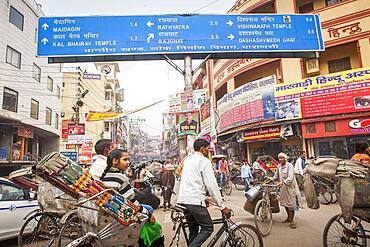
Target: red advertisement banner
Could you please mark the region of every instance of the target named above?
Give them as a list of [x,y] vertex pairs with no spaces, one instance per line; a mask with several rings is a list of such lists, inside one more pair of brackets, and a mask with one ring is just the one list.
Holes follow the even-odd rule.
[[[321,122],[309,123],[303,124],[302,129],[304,138],[318,138],[327,137],[342,136],[365,135],[370,135],[370,116],[368,117],[361,117],[335,120],[333,126],[333,121],[330,121],[330,123],[333,127],[331,127],[330,132],[326,126],[329,122]],[[315,127],[313,129],[312,126],[314,123]]]

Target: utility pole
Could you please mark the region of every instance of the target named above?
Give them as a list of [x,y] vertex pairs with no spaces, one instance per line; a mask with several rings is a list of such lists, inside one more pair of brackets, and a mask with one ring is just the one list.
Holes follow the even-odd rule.
[[193,74],[192,65],[192,58],[189,56],[185,56],[184,61],[184,78],[185,86],[184,91],[187,92],[191,92],[192,90],[192,78]]

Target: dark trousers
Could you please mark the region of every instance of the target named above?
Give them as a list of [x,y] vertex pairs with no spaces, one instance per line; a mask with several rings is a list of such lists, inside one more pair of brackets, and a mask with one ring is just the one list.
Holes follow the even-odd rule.
[[[200,247],[210,236],[214,230],[212,220],[210,215],[206,207],[199,205],[195,205],[183,204],[187,209],[189,213],[186,216],[187,223],[189,224],[189,247]],[[200,232],[199,230],[200,227]]]
[[170,207],[171,205],[172,189],[168,187],[162,187],[163,192],[164,206],[165,207]]

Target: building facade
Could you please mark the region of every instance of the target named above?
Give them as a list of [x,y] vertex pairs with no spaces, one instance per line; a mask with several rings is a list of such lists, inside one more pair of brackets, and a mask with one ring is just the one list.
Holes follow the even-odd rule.
[[[121,111],[119,103],[124,99],[119,93],[120,85],[117,73],[119,72],[118,64],[114,63],[105,64],[97,63],[90,74],[87,69],[82,69],[79,67],[73,68],[76,72],[64,72],[62,96],[63,115],[62,122],[62,136],[60,145],[60,149],[67,153],[76,152],[85,159],[86,154],[90,157],[94,151],[93,146],[98,140],[103,138],[114,140],[118,148],[124,148],[127,144],[127,131],[126,124],[123,118],[113,120],[99,121],[86,121],[86,117],[90,111],[103,112]],[[116,95],[112,94],[116,90]]]
[[[208,88],[208,96],[212,96],[215,110],[218,114],[220,119],[218,126],[217,141],[219,147],[229,150],[231,158],[241,159],[246,158],[251,162],[258,156],[267,154],[276,157],[278,152],[285,151],[292,159],[296,158],[301,150],[306,150],[310,156],[334,155],[343,158],[348,158],[354,153],[354,143],[369,140],[369,128],[360,124],[369,118],[369,109],[365,101],[369,100],[370,91],[367,85],[361,85],[355,80],[348,82],[340,79],[358,76],[366,78],[370,63],[370,24],[370,2],[365,0],[239,0],[229,12],[230,14],[281,13],[287,14],[312,13],[320,15],[323,36],[325,44],[325,51],[319,53],[319,58],[267,58],[219,59],[209,60],[202,70],[205,72],[194,78],[194,88]],[[225,95],[250,84],[258,82],[258,80],[273,81],[273,85],[268,90],[273,89],[275,102],[263,101],[262,107],[265,113],[270,111],[271,115],[234,128],[224,128],[227,124],[225,119],[232,122],[227,115],[227,110],[223,111],[223,100]],[[321,82],[322,87],[305,86],[294,91],[306,95],[323,94],[322,98],[293,96],[285,86],[295,82],[301,83],[311,83]],[[332,82],[326,83],[334,78],[337,84],[342,81],[347,87],[350,83],[354,88],[336,88]],[[296,99],[287,101],[289,96]]]
[[0,1],[0,20],[1,24],[0,35],[0,100],[1,104],[0,111],[0,136],[1,162],[12,167],[17,163],[22,164],[34,161],[53,151],[58,151],[60,126],[61,106],[61,95],[62,79],[61,64],[48,64],[47,58],[36,58],[37,28],[37,18],[43,15],[40,5],[33,0],[15,0],[13,1]]

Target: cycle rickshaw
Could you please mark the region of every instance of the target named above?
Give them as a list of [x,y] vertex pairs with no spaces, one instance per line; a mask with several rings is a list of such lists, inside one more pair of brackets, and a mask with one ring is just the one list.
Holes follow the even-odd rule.
[[44,158],[33,168],[33,172],[53,186],[77,201],[73,204],[77,209],[77,215],[61,226],[59,235],[66,240],[61,246],[79,246],[82,244],[87,244],[99,246],[111,246],[123,244],[129,246],[136,246],[139,238],[140,230],[148,218],[148,216],[139,212],[139,206],[126,199],[113,189],[107,187],[100,181],[93,178],[89,172],[58,153],[51,153]]

